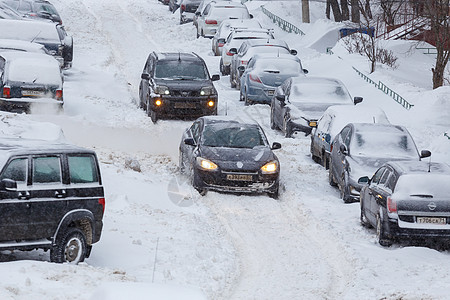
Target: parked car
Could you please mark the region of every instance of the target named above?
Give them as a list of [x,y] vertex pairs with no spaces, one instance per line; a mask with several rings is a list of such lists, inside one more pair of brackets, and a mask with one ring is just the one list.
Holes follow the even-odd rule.
[[157,0],[160,2],[165,5],[168,5],[169,4],[169,0]]
[[0,39],[15,39],[38,43],[44,45],[49,52],[57,59],[63,59],[64,63],[64,68],[69,68],[72,66],[73,54],[73,40],[71,36],[68,36],[64,28],[60,25],[50,22],[45,22],[33,20],[12,20],[0,19]]
[[58,12],[54,6],[48,1],[44,0],[1,0],[9,6],[22,14],[27,17],[50,20],[57,23],[61,25],[62,24],[62,20]]
[[310,152],[314,161],[323,165],[327,170],[329,167],[331,146],[335,136],[341,131],[343,127],[349,123],[373,123],[390,124],[390,123],[384,111],[378,107],[367,105],[334,105],[327,108],[327,109],[313,127],[311,135],[311,143]]
[[142,72],[139,90],[140,107],[146,111],[149,117],[155,122],[162,116],[192,116],[217,115],[218,94],[212,82],[220,79],[219,75],[210,76],[206,65],[203,59],[194,53],[162,53],[152,52],[149,56]]
[[358,181],[359,178],[368,174],[373,174],[384,162],[391,161],[409,160],[418,161],[422,158],[429,156],[429,151],[422,151],[420,155],[414,142],[408,130],[404,127],[396,125],[371,123],[351,123],[346,125],[334,139],[330,156],[329,181],[331,185],[336,185],[339,187],[341,199],[347,203],[359,200],[361,188],[363,187]]
[[22,19],[23,17],[19,12],[15,10],[5,3],[4,2],[0,2],[0,19]]
[[238,70],[239,66],[246,66],[248,62],[251,57],[257,54],[271,53],[276,54],[288,54],[297,55],[297,51],[289,48],[287,44],[284,40],[272,39],[263,40],[259,39],[254,40],[247,40],[243,42],[239,48],[233,48],[229,49],[229,53],[233,54],[231,63],[230,68],[230,83],[232,88],[237,87],[239,90],[240,86],[240,74]]
[[[9,51],[14,51],[27,52],[38,53],[50,55],[52,54],[46,49],[44,45],[32,42],[10,39],[0,39],[0,52]],[[59,64],[62,69],[64,64],[64,59],[61,57],[55,57]]]
[[180,24],[183,24],[192,21],[196,11],[200,4],[202,0],[181,0],[180,9]]
[[243,123],[231,118],[215,117],[203,117],[196,120],[191,127],[184,132],[180,145],[180,169],[182,173],[187,172],[192,178],[193,187],[203,195],[209,190],[225,192],[252,193],[267,193],[274,198],[278,198],[280,165],[278,159],[272,150],[281,148],[280,143],[274,143],[270,147],[262,128],[257,124]]
[[193,16],[193,24],[197,29],[198,23],[197,25],[197,20],[200,15],[202,15],[202,13],[207,5],[214,0],[202,0],[199,5]]
[[240,101],[244,101],[246,106],[247,105],[255,103],[270,104],[276,88],[284,82],[288,78],[306,74],[308,71],[302,68],[301,60],[296,56],[288,54],[259,54],[252,57],[246,67],[242,66],[239,67],[239,71],[242,75],[240,81]]
[[380,167],[371,178],[367,176],[360,178],[359,182],[364,185],[361,194],[361,225],[376,228],[377,240],[383,246],[389,246],[395,241],[406,241],[423,240],[437,242],[449,247],[450,237],[450,167],[442,163],[436,163],[409,161],[389,162]]
[[169,0],[168,4],[169,12],[170,10],[173,14],[180,6],[180,4],[181,0]]
[[67,144],[57,144],[52,142],[14,138],[0,138],[1,171],[0,176],[0,250],[30,250],[39,249],[50,250],[50,261],[60,263],[78,263],[90,256],[93,244],[100,240],[103,225],[102,221],[105,207],[105,200],[98,160],[94,151]]
[[249,19],[253,17],[248,11],[246,6],[237,2],[229,1],[213,1],[206,5],[205,9],[201,13],[196,11],[197,17],[197,37],[203,37],[212,38],[215,34],[218,27],[223,20],[228,19]]
[[10,111],[22,111],[29,112],[31,105],[48,106],[52,106],[61,109],[63,105],[63,76],[58,62],[52,57],[46,54],[22,52],[14,52],[0,52],[0,74],[2,74],[0,81],[0,109]]
[[220,61],[220,68],[222,75],[229,75],[232,58],[238,51],[231,52],[230,49],[235,49],[239,48],[244,41],[249,40],[266,40],[274,38],[272,31],[267,29],[234,29],[227,38],[225,43],[222,48],[222,53]]
[[215,56],[221,56],[222,52],[222,48],[226,41],[227,36],[228,37],[232,30],[237,29],[247,29],[252,28],[261,29],[262,27],[258,20],[254,19],[229,19],[221,22],[215,34],[212,39],[212,50]]
[[272,129],[279,129],[283,131],[286,137],[291,137],[294,132],[304,132],[306,136],[311,133],[312,128],[310,125],[311,121],[316,121],[330,105],[358,103],[362,101],[362,97],[357,97],[353,100],[344,84],[339,80],[334,78],[318,77],[309,77],[301,76],[288,78],[284,83],[277,88],[271,102],[271,125]]

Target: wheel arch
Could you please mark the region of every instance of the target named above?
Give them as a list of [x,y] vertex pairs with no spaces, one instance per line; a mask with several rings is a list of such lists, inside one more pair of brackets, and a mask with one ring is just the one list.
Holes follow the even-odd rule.
[[84,209],[77,209],[79,210],[74,210],[67,213],[61,220],[53,237],[52,243],[55,245],[57,244],[57,240],[60,236],[64,234],[66,228],[73,227],[78,228],[84,232],[86,239],[86,243],[90,246],[93,242],[93,238],[95,235],[95,219],[93,214],[91,211]]

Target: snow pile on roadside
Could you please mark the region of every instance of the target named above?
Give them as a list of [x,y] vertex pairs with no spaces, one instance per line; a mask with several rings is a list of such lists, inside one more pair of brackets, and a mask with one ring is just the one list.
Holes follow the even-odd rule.
[[41,122],[31,121],[26,115],[22,114],[17,114],[4,112],[0,112],[0,136],[7,137],[16,137],[32,139],[39,139],[44,140],[61,142],[65,142],[65,137],[63,132],[61,128],[53,123],[45,122]]

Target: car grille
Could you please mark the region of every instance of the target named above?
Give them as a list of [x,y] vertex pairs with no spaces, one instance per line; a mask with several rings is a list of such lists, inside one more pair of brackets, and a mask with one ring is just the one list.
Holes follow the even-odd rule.
[[171,95],[175,97],[199,97],[200,95],[199,91],[185,91],[175,90],[171,90]]

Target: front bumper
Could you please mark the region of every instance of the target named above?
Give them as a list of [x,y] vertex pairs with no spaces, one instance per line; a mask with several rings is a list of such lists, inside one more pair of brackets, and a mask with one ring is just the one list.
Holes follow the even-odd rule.
[[[196,168],[194,171],[194,187],[197,188],[223,192],[248,193],[259,193],[264,192],[273,193],[278,190],[279,182],[279,173],[271,174],[262,174],[259,172],[238,172],[217,170],[215,171],[206,171]],[[243,175],[246,176],[251,176],[252,180],[230,180],[228,175],[235,176]]]
[[[161,115],[172,116],[193,116],[216,115],[218,102],[217,101],[217,96],[212,96],[210,97],[189,98],[183,97],[159,97],[153,98],[153,102],[152,109],[156,112]],[[159,107],[154,104],[156,100],[161,100],[162,103]],[[211,101],[215,102],[213,106],[207,105]]]
[[[308,125],[302,124],[304,123],[300,121],[302,120],[290,120],[289,125],[291,129],[292,132],[304,132],[306,136],[307,135],[311,134],[312,128]],[[307,122],[305,121],[304,121],[305,123]]]

